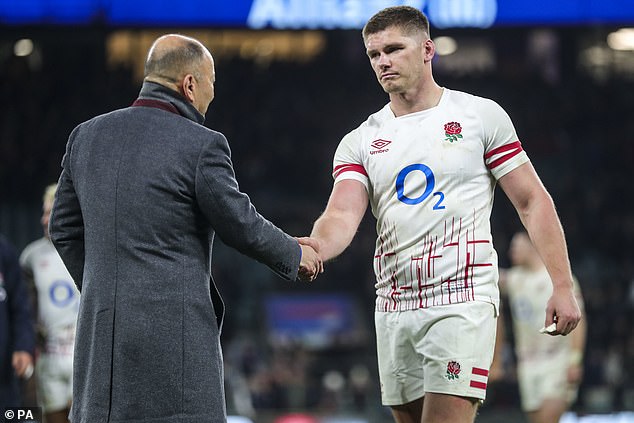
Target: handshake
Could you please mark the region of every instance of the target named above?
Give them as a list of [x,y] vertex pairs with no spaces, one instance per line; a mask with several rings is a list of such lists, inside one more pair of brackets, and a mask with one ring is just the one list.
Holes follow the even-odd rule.
[[297,239],[300,245],[302,254],[298,274],[298,279],[302,281],[314,281],[318,275],[324,271],[323,261],[320,255],[320,243],[316,238],[306,237],[302,237]]

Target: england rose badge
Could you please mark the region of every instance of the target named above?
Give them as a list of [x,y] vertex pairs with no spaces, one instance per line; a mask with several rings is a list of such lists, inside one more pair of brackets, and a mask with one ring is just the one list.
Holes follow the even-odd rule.
[[449,122],[444,125],[445,137],[445,141],[455,142],[464,137],[461,135],[462,129],[460,123],[455,121],[453,122]]

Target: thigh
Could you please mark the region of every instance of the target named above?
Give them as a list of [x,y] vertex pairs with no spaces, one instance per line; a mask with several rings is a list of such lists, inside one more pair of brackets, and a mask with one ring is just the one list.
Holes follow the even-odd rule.
[[397,405],[391,406],[391,410],[396,423],[421,423],[424,400],[425,399],[421,398],[402,405]]
[[422,423],[472,423],[474,422],[479,402],[477,399],[437,393],[426,393],[423,406],[422,419]]
[[485,400],[489,369],[493,358],[496,329],[496,314],[494,305],[483,302],[470,302],[453,305],[437,307],[433,310],[434,318],[427,332],[421,336],[417,336],[418,342],[416,348],[424,358],[425,393],[436,393]]

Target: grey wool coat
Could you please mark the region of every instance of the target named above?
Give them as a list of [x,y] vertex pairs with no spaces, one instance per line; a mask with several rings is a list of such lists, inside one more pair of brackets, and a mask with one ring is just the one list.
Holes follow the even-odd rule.
[[215,233],[228,245],[268,266],[281,277],[291,280],[296,278],[301,255],[299,243],[258,214],[246,194],[240,191],[234,175],[228,143],[222,134],[201,126],[205,118],[178,93],[158,84],[145,82],[133,106],[96,117],[75,127],[69,138],[49,227],[51,238],[81,292],[74,362],[74,387],[71,419],[72,423],[133,422],[171,423],[212,423],[226,421],[219,329],[223,306],[211,277],[212,244]]

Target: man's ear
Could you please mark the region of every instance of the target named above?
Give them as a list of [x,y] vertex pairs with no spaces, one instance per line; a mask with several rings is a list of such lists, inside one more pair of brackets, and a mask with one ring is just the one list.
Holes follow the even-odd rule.
[[195,91],[196,80],[192,74],[186,74],[181,81],[181,88],[184,96],[192,103],[193,103],[195,99],[195,95],[194,91]]
[[428,39],[423,43],[423,47],[424,61],[428,62],[432,60],[435,54],[435,43],[431,40],[433,39]]

